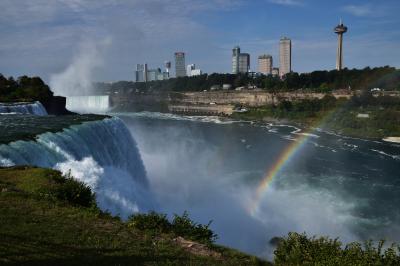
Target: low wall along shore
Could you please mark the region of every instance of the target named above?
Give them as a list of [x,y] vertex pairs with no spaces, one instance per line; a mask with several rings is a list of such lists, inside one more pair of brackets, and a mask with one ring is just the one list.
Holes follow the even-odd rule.
[[[182,93],[182,99],[179,100],[180,103],[189,104],[208,104],[212,103],[221,104],[238,104],[249,107],[257,107],[264,106],[268,104],[276,104],[284,100],[292,101],[297,100],[308,99],[312,99],[316,98],[319,99],[323,98],[327,94],[321,93],[299,93],[293,92],[275,93],[275,94],[262,91],[245,91],[241,92],[235,91],[217,91],[213,92],[192,92]],[[350,98],[352,94],[333,94],[334,97],[339,98]]]

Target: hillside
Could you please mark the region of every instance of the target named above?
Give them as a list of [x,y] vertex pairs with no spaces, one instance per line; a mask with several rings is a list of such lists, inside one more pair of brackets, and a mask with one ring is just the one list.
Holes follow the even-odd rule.
[[138,229],[119,219],[101,211],[97,208],[93,195],[88,187],[69,178],[62,177],[61,173],[53,170],[30,167],[0,168],[0,240],[0,264],[59,265],[270,265],[256,258],[231,249],[215,245],[204,245],[183,239],[171,233],[163,233],[156,235],[148,231]]

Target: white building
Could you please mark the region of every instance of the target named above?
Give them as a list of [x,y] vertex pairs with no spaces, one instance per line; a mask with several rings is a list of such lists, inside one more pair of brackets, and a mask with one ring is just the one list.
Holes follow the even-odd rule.
[[271,55],[265,55],[265,54],[258,57],[258,71],[263,74],[266,75],[271,75],[272,73],[273,63],[273,59]]
[[280,59],[279,73],[280,77],[282,77],[287,74],[291,72],[291,55],[292,57],[291,51],[292,53],[291,40],[286,37],[282,37],[280,41],[280,55],[279,53]]
[[186,70],[187,76],[191,77],[192,76],[197,76],[202,74],[202,71],[200,69],[196,69],[196,68],[195,64],[188,64]]

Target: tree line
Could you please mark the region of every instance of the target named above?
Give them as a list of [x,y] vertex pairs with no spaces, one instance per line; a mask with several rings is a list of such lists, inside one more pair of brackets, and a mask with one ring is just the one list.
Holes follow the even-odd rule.
[[37,77],[32,77],[22,76],[17,79],[15,79],[12,77],[7,78],[0,74],[0,102],[26,101],[39,101],[44,105],[50,101],[53,96],[53,92],[50,90],[49,86],[45,84],[41,78]]
[[160,92],[169,92],[174,91],[178,92],[210,90],[211,87],[217,85],[221,87],[224,84],[230,84],[232,88],[243,87],[255,87],[263,89],[270,92],[304,90],[308,91],[328,93],[340,89],[345,89],[353,91],[358,90],[368,90],[374,88],[378,88],[388,90],[400,90],[400,71],[393,67],[386,66],[382,67],[357,69],[344,69],[340,71],[335,70],[327,71],[316,71],[309,73],[300,73],[293,72],[286,75],[282,78],[272,76],[247,74],[220,74],[216,73],[199,75],[200,76],[172,78],[167,80],[147,82],[138,82],[122,81],[110,84],[102,83],[97,83],[96,86],[100,92],[118,91]]

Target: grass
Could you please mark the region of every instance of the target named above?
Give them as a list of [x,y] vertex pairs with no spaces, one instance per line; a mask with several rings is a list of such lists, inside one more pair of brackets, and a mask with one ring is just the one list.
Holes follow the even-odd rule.
[[[220,258],[196,255],[184,249],[173,241],[174,235],[167,233],[155,235],[131,226],[119,219],[99,210],[95,204],[77,204],[76,198],[85,193],[84,187],[78,182],[72,185],[69,179],[61,176],[60,172],[48,169],[29,167],[0,168],[0,264],[21,265],[269,265],[269,263],[252,256],[221,246],[211,245],[211,249],[221,254]],[[59,191],[74,188],[67,196]],[[83,203],[90,202],[90,198],[85,197]]]
[[[233,113],[232,118],[237,119],[257,121],[269,121],[290,122],[305,128],[321,127],[326,130],[333,131],[340,134],[352,137],[356,137],[368,139],[380,139],[391,136],[400,136],[400,111],[396,109],[381,109],[377,107],[372,107],[360,109],[347,107],[328,110],[320,110],[315,112],[292,110],[294,111],[282,111],[271,106],[252,108],[246,113]],[[358,113],[368,114],[370,118],[357,118]]]

